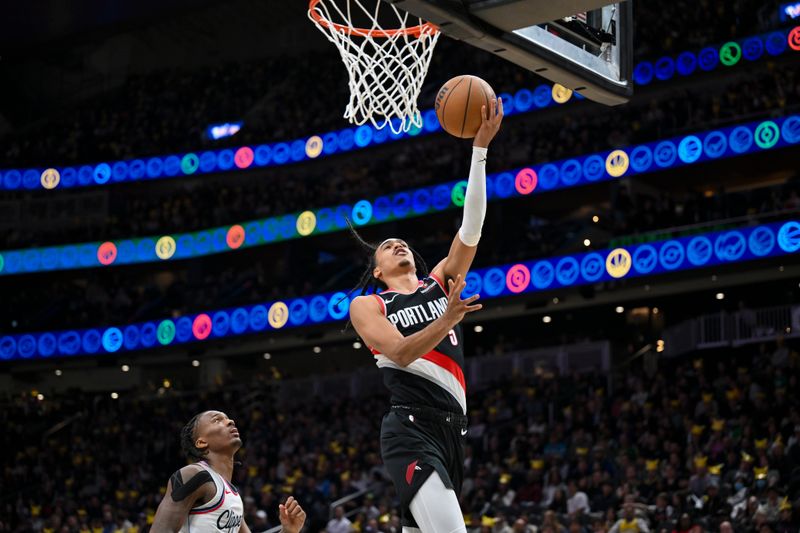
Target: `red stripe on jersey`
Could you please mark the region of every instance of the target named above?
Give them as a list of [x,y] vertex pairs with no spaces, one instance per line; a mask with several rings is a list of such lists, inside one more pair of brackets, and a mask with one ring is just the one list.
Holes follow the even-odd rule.
[[384,316],[388,315],[387,314],[387,310],[385,301],[379,296],[376,294],[372,294],[372,296],[376,298],[380,303],[382,307]]
[[462,388],[466,391],[465,378],[462,370],[454,360],[448,356],[439,352],[433,350],[422,356],[422,358],[433,363],[451,373],[457,380],[460,384]]
[[436,281],[436,282],[447,296],[449,297],[449,293],[441,279],[437,278],[439,277],[433,274],[430,274],[430,277]]

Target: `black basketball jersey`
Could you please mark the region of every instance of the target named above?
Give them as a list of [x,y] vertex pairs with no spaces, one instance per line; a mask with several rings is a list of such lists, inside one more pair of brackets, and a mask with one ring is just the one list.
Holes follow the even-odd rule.
[[[423,405],[466,414],[466,391],[464,375],[463,335],[459,324],[433,349],[406,367],[398,365],[385,356],[370,348],[383,375],[384,383],[390,391],[392,404]],[[384,314],[405,337],[421,330],[444,313],[447,307],[447,294],[441,281],[433,275],[420,281],[416,290],[411,293],[402,293],[391,289],[372,296],[379,300]]]

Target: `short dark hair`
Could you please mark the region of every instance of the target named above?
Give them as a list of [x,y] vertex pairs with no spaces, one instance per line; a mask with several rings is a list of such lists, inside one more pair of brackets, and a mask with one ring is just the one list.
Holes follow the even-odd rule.
[[204,450],[197,448],[195,444],[196,438],[196,433],[199,420],[203,413],[198,413],[190,419],[188,423],[182,428],[180,441],[182,451],[189,461],[196,462],[204,459],[208,452],[208,450]]

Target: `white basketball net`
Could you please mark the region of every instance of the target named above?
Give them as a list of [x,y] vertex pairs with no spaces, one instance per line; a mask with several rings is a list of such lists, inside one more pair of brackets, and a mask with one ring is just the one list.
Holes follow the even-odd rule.
[[[343,117],[359,126],[369,121],[378,129],[388,125],[394,133],[406,132],[415,126],[422,127],[422,118],[417,106],[417,100],[431,60],[433,50],[440,34],[436,27],[397,9],[392,5],[384,5],[384,12],[379,13],[384,0],[364,0],[365,3],[373,3],[371,7],[365,6],[361,0],[310,0],[308,16],[338,49],[348,72],[350,99]],[[378,21],[379,15],[385,20],[390,12],[395,13],[391,18],[395,28],[383,29]],[[367,21],[359,28],[353,24]]]

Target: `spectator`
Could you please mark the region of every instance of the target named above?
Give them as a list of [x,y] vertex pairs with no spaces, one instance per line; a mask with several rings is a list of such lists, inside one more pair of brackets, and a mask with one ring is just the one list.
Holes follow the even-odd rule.
[[585,492],[579,490],[577,484],[574,480],[570,480],[568,484],[568,489],[569,497],[567,503],[567,513],[572,517],[579,518],[584,514],[588,514],[591,512],[588,498]]
[[637,518],[635,512],[635,506],[631,503],[626,503],[623,507],[623,517],[617,520],[608,532],[610,533],[649,533],[649,527],[645,519]]
[[334,517],[328,523],[326,529],[327,533],[352,533],[353,531],[352,523],[345,515],[344,507],[340,506],[336,506],[334,513]]

